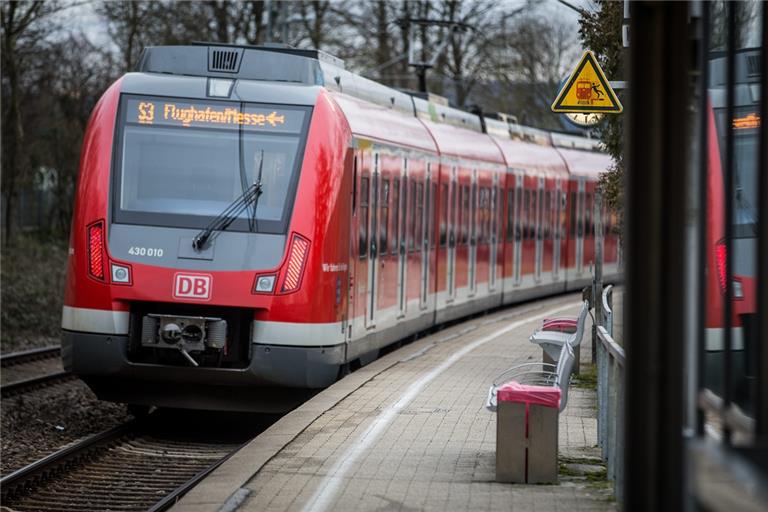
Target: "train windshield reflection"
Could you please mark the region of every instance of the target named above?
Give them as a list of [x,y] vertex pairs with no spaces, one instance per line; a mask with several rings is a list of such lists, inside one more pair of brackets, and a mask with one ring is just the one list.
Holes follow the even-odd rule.
[[[307,109],[281,106],[246,105],[228,102],[184,102],[180,100],[140,99],[131,98],[123,103],[123,127],[114,183],[114,217],[116,222],[195,228],[203,228],[261,175],[264,194],[259,199],[256,215],[258,230],[265,232],[284,232],[292,204],[306,131]],[[249,213],[245,210],[229,229],[237,231],[249,231]],[[182,116],[179,111],[188,112],[191,116]]]

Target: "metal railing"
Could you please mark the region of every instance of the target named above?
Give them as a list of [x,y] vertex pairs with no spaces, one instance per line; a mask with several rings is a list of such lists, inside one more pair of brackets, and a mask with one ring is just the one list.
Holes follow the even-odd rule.
[[597,320],[602,324],[597,326],[597,363],[598,439],[603,458],[607,464],[607,476],[614,484],[614,493],[617,500],[621,502],[623,495],[624,419],[624,380],[625,358],[624,349],[613,340],[613,313],[611,305],[611,297],[613,286],[609,285],[602,293],[603,318]]

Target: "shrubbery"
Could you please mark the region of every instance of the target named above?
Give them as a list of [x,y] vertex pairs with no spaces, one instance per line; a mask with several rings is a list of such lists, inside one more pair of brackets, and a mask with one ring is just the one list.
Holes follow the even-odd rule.
[[2,249],[1,276],[1,296],[2,300],[0,332],[3,352],[48,345],[57,343],[60,335],[60,326],[67,258],[67,241],[58,239],[43,239],[37,236],[25,235],[16,237],[12,244],[4,244]]

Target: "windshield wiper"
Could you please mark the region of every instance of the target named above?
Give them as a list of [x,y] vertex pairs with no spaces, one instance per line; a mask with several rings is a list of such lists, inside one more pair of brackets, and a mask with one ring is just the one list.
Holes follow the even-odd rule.
[[255,216],[255,211],[258,203],[258,199],[262,192],[262,186],[260,178],[244,191],[243,194],[236,199],[229,205],[201,231],[193,238],[192,245],[195,250],[201,251],[222,231],[226,229],[239,215],[253,204],[253,219]]

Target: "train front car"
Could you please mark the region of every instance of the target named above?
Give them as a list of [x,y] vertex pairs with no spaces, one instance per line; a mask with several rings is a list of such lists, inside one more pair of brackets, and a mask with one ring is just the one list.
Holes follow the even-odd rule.
[[335,380],[344,358],[345,269],[348,253],[348,205],[349,187],[348,126],[323,87],[317,55],[284,54],[278,49],[202,46],[152,47],[144,52],[138,72],[125,75],[106,92],[95,109],[85,136],[72,228],[64,310],[62,351],[65,368],[80,376],[100,398],[132,404],[239,410],[278,411],[289,409],[304,398],[307,389],[325,387]]

